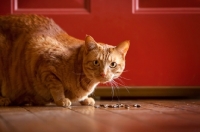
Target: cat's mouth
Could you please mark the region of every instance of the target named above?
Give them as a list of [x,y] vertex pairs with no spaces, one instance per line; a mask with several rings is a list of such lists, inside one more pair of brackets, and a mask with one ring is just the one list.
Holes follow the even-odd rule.
[[103,77],[100,77],[99,79],[100,83],[106,83],[112,81],[112,79]]

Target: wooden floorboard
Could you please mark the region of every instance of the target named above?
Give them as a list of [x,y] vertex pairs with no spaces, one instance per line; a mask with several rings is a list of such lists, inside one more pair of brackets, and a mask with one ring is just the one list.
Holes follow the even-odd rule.
[[[86,132],[133,132],[133,131],[138,132],[180,132],[200,132],[200,100],[196,99],[191,100],[187,99],[173,100],[146,100],[131,100],[113,101],[107,100],[96,101],[96,104],[112,104],[121,103],[130,105],[130,109],[125,109],[124,107],[118,108],[95,108],[91,106],[82,106],[78,103],[74,103],[70,108],[66,108],[58,107],[54,105],[42,106],[27,106],[5,107],[0,107],[0,132],[64,132],[75,132],[79,131]],[[135,104],[139,104],[142,106],[138,108],[131,106]]]

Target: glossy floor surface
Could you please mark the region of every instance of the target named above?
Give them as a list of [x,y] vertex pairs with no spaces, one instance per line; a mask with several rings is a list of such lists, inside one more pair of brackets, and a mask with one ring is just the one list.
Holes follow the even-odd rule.
[[[96,101],[96,105],[103,104],[101,105],[110,104],[125,104],[129,105],[129,108],[121,107],[117,108],[101,107],[97,108],[90,106],[82,106],[75,102],[70,108],[66,108],[58,107],[54,105],[42,106],[26,106],[4,107],[0,107],[0,132],[119,132],[117,131],[124,132],[200,132],[200,100],[195,99],[170,100],[149,100],[138,100],[104,101]],[[134,107],[133,104],[139,104],[141,107]]]

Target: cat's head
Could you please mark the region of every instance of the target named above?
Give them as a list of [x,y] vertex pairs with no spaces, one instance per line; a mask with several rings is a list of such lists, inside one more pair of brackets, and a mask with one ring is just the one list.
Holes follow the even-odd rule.
[[85,43],[85,47],[83,63],[83,69],[85,74],[88,78],[97,82],[104,83],[111,81],[114,79],[118,78],[122,73],[125,67],[125,57],[127,52],[129,48],[129,41],[125,41],[121,43],[117,46],[113,46],[101,43],[97,43],[91,36],[86,36]]

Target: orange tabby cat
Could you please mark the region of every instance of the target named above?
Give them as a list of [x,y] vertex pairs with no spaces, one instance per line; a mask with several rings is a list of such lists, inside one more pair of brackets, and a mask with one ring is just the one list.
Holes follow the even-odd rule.
[[97,43],[91,36],[86,36],[85,40],[80,40],[70,36],[65,32],[52,20],[43,16],[31,15],[12,15],[8,16],[4,16],[0,17],[0,106],[9,105],[22,105],[26,103],[30,103],[34,105],[42,105],[54,101],[59,106],[70,106],[72,101],[79,101],[83,105],[94,105],[95,103],[93,98],[88,97],[99,83],[105,83],[117,78],[121,75],[125,67],[125,56],[129,47],[129,41],[125,41],[117,46],[113,46],[101,43]]

